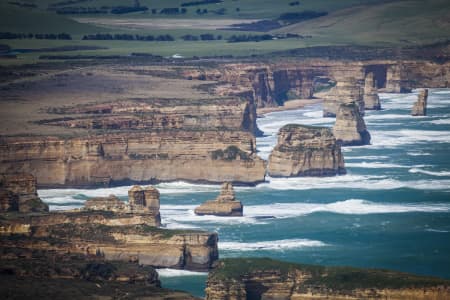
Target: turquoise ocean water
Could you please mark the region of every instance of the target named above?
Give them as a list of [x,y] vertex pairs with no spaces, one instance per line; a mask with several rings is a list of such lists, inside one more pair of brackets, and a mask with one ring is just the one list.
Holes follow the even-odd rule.
[[[161,193],[161,209],[162,221],[167,228],[195,228],[219,232],[220,257],[261,256],[296,262],[327,265],[345,265],[361,267],[382,268],[450,278],[450,89],[431,89],[429,98],[428,117],[412,117],[409,112],[418,94],[380,94],[383,110],[366,112],[365,120],[372,137],[372,146],[343,148],[348,175],[323,178],[267,178],[267,182],[254,187],[235,187],[237,198],[244,203],[244,218],[195,216],[193,209],[205,200],[215,199],[221,186],[192,184],[181,182],[167,183],[156,185]],[[267,158],[276,141],[276,133],[281,126],[290,123],[327,126],[333,126],[334,118],[322,118],[321,105],[317,105],[298,110],[271,113],[257,120],[259,126],[266,136],[256,139],[260,157]],[[129,186],[104,189],[86,190],[75,189],[39,190],[40,197],[49,204],[52,210],[80,207],[88,197],[114,194],[126,201]],[[201,297],[204,293],[206,273],[163,269],[159,271],[163,286],[188,291]]]

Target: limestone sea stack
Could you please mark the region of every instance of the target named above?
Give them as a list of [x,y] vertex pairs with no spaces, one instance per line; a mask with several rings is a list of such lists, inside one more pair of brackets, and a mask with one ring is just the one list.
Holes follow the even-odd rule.
[[428,93],[428,89],[424,89],[422,90],[421,90],[418,96],[418,100],[417,101],[414,105],[412,111],[412,116],[426,116],[427,112],[427,105]]
[[36,178],[30,174],[16,173],[18,174],[4,174],[0,175],[0,212],[16,211],[24,213],[29,212],[48,212],[49,208],[38,196],[36,188]]
[[358,105],[353,102],[351,103],[344,103],[340,104],[337,112],[336,121],[333,130],[335,138],[342,143],[342,145],[350,146],[369,145],[371,137],[369,132],[368,132],[363,118],[360,114]]
[[303,176],[333,176],[346,173],[345,166],[340,144],[336,140],[330,128],[307,126],[303,125],[289,124],[281,128],[278,134],[278,141],[276,146],[269,157],[268,174],[274,177]]
[[365,79],[364,94],[363,98],[364,100],[365,109],[370,110],[380,110],[381,108],[380,100],[375,85],[374,74],[371,72],[367,74]]
[[197,215],[205,215],[228,216],[243,216],[243,206],[240,201],[236,200],[234,192],[233,185],[229,182],[223,183],[220,195],[214,200],[205,202],[194,210]]

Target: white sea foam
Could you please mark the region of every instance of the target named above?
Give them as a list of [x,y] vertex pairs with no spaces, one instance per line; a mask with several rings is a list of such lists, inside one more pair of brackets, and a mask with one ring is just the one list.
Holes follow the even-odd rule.
[[412,168],[408,171],[411,173],[420,173],[429,175],[434,176],[442,177],[443,176],[450,176],[450,171],[433,171],[425,170],[418,168]]
[[276,178],[265,178],[270,181],[258,185],[257,188],[263,189],[286,190],[298,190],[321,189],[349,188],[356,189],[381,190],[386,190],[404,188],[431,190],[450,190],[450,180],[446,179],[438,180],[414,180],[402,181],[381,176],[356,175],[348,174],[347,175],[323,178],[319,177]]
[[346,156],[345,159],[345,161],[354,160],[380,160],[386,159],[390,158],[387,156]]
[[450,124],[450,119],[437,119],[439,120],[423,121],[420,123],[428,123],[438,125],[446,125]]
[[426,152],[425,152],[407,152],[407,155],[414,156],[429,156],[433,154]]
[[[273,219],[281,219],[299,217],[315,213],[325,212],[339,214],[363,215],[370,214],[406,213],[413,212],[450,212],[450,204],[443,203],[439,204],[378,203],[359,199],[347,199],[347,200],[328,203],[277,203],[257,205],[244,205],[244,217],[197,216],[191,211],[192,205],[180,205],[176,211],[166,210],[162,207],[161,214],[163,218],[163,223],[167,224],[166,228],[194,228],[201,227],[200,224],[224,224],[228,225],[245,224],[261,224],[269,222]],[[258,245],[259,249],[264,245]],[[231,247],[228,243],[224,245]]]
[[420,143],[427,143],[431,142],[436,143],[450,143],[450,131],[417,130],[405,129],[399,130],[379,130],[371,132],[372,140],[372,145],[364,146],[362,147],[375,148],[389,148],[396,147],[404,145]]
[[402,165],[389,163],[373,162],[362,162],[358,163],[345,163],[346,167],[357,168],[408,168],[411,166],[406,166]]
[[331,203],[277,203],[265,205],[246,206],[245,213],[248,216],[257,217],[270,215],[276,218],[288,218],[306,215],[321,212],[327,212],[339,214],[349,214],[356,215],[397,213],[420,212],[446,212],[450,211],[450,204],[399,204],[377,203],[360,199],[350,199],[343,201],[339,201]]
[[286,240],[263,241],[250,243],[240,242],[220,242],[219,240],[218,246],[220,250],[235,251],[259,251],[264,250],[281,251],[291,249],[298,249],[314,247],[320,247],[327,246],[327,244],[320,241],[305,239],[284,239]]
[[446,233],[450,232],[450,231],[446,230],[442,230],[429,228],[424,230],[430,232],[442,233]]
[[157,272],[160,277],[170,277],[199,276],[206,276],[209,274],[206,272],[200,272],[184,270],[172,269],[166,268],[162,268],[164,269],[156,269]]

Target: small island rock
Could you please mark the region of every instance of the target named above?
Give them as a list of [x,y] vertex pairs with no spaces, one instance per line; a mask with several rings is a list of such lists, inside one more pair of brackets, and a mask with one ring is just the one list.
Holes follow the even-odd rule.
[[428,93],[428,89],[424,89],[420,91],[417,102],[414,104],[411,115],[414,116],[426,116],[427,112],[427,105]]
[[241,202],[236,200],[235,197],[233,186],[230,182],[223,183],[220,195],[214,200],[205,202],[201,205],[195,209],[195,214],[200,215],[205,215],[228,216],[243,216],[243,206]]
[[303,125],[289,124],[281,128],[278,135],[278,142],[276,146],[269,157],[268,172],[270,176],[277,177],[302,176],[333,176],[346,173],[343,156],[340,145],[336,140],[330,128],[307,126]]

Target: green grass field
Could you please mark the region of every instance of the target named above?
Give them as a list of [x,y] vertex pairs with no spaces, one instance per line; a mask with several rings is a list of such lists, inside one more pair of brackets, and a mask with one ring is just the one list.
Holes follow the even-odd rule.
[[[403,46],[425,44],[450,39],[450,2],[446,0],[429,0],[425,1],[413,0],[382,1],[368,0],[342,0],[338,1],[324,0],[304,0],[297,6],[289,6],[290,0],[275,1],[263,0],[226,0],[222,3],[198,6],[211,9],[226,8],[225,15],[214,15],[208,14],[199,16],[189,11],[196,7],[189,7],[186,15],[170,16],[170,20],[166,19],[168,24],[183,24],[175,28],[161,29],[152,25],[154,21],[164,24],[163,14],[155,16],[150,13],[135,13],[119,15],[80,16],[97,20],[114,21],[113,25],[103,26],[78,22],[71,18],[81,19],[79,15],[61,16],[47,10],[48,5],[59,1],[55,0],[29,1],[38,4],[38,8],[26,9],[4,3],[0,5],[0,32],[33,33],[57,33],[66,32],[72,35],[73,40],[38,40],[34,39],[16,40],[0,40],[0,44],[5,44],[14,49],[37,49],[67,46],[100,46],[108,49],[57,52],[51,51],[18,54],[18,59],[0,59],[0,64],[18,64],[34,62],[42,55],[128,55],[135,52],[167,56],[179,54],[185,57],[198,56],[220,56],[225,55],[246,56],[313,46],[356,45],[383,46]],[[311,38],[273,40],[257,42],[228,43],[224,40],[218,41],[183,41],[180,37],[186,34],[198,35],[205,33],[220,35],[225,39],[233,34],[260,34],[262,33],[221,30],[212,30],[209,24],[213,24],[222,18],[235,20],[244,19],[273,19],[286,12],[300,12],[305,10],[328,11],[328,15],[308,21],[301,22],[272,31],[271,34],[286,33],[294,33],[311,36]],[[149,35],[170,34],[176,38],[176,42],[100,41],[82,41],[83,35],[95,33],[123,33]],[[120,5],[133,5],[134,1],[104,0],[93,0],[72,5],[88,5],[94,7]],[[178,7],[187,0],[149,1],[141,0],[140,3],[151,8]],[[124,20],[148,20],[151,24],[147,26],[132,28],[114,22]],[[203,20],[206,29],[190,26],[189,20]],[[239,13],[235,8],[240,7]]]

